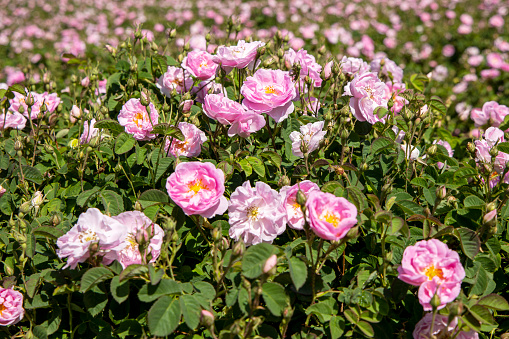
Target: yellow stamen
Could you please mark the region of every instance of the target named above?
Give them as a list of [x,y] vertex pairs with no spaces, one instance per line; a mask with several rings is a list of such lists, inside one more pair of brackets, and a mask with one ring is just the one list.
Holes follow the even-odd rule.
[[248,218],[257,220],[258,218],[258,207],[256,206],[250,206],[252,207],[248,207],[247,212],[248,210],[247,216],[248,214]]
[[341,220],[341,218],[333,213],[327,212],[321,219],[333,225],[334,227],[338,227],[339,223]]
[[7,308],[2,304],[0,304],[0,316],[2,316],[2,312]]
[[272,85],[268,85],[270,86],[265,86],[265,93],[268,94],[274,94],[279,95],[281,94],[279,90],[278,90]]
[[202,189],[208,189],[206,185],[204,185],[201,179],[191,182],[188,186],[189,190],[189,192],[193,191],[195,195],[196,194]]
[[144,119],[144,115],[143,112],[137,112],[134,116],[133,120],[137,127],[141,127],[140,125],[142,124]]
[[435,268],[434,265],[430,265],[425,271],[425,275],[431,280],[433,279],[433,277],[437,276],[441,279],[444,279],[442,269],[438,268]]

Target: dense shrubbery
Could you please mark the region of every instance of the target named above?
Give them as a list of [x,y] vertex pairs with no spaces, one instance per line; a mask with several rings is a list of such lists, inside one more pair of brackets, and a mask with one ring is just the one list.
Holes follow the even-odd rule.
[[[273,38],[262,43],[230,20],[223,37],[219,31],[200,40],[192,31],[191,43],[181,44],[175,30],[168,30],[167,41],[148,41],[147,32],[136,26],[129,39],[88,60],[76,54],[63,54],[64,60],[57,68],[51,53],[40,62],[51,68],[36,82],[37,69],[24,63],[25,73],[13,73],[0,91],[1,254],[0,324],[8,337],[503,337],[509,325],[506,283],[509,143],[504,132],[509,129],[506,92],[507,57],[502,53],[487,57],[494,77],[485,77],[489,85],[472,77],[482,70],[466,67],[468,33],[478,39],[490,24],[503,34],[505,8],[486,3],[470,25],[468,17],[453,33],[459,44],[421,58],[375,53],[376,40],[359,34],[361,45],[344,40],[349,55],[332,58],[337,51],[332,30],[344,32],[335,26],[316,32],[305,22],[300,31],[309,50],[301,49],[294,33],[275,31]],[[436,4],[409,5],[422,21],[422,30],[444,30],[430,23],[453,15]],[[351,25],[388,32],[379,23],[366,26],[352,14]],[[456,81],[481,94],[451,90]],[[343,8],[353,13],[370,13],[372,6]],[[332,16],[340,4],[320,4]],[[453,112],[456,100],[464,100],[459,117]],[[446,74],[468,72],[460,82]],[[391,18],[392,30],[408,23]],[[381,13],[396,11],[394,6],[377,6]],[[391,32],[384,41],[389,54],[392,50]],[[16,55],[16,44],[11,41],[6,54]],[[501,53],[505,47],[502,36],[495,45]],[[325,46],[318,48],[319,39],[329,39]],[[352,57],[361,52],[369,61]],[[412,71],[434,71],[427,76]],[[466,109],[467,102],[481,109]]]

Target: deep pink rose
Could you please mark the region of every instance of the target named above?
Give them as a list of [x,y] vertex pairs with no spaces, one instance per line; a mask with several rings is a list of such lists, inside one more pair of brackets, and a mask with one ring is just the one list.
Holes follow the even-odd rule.
[[23,307],[23,294],[10,288],[6,288],[0,287],[0,326],[7,326],[15,324],[22,320],[24,316],[25,311]]
[[223,172],[215,167],[212,163],[190,162],[178,164],[175,170],[167,180],[166,188],[171,199],[180,207],[181,207],[186,215],[200,215],[206,218],[211,218],[216,215],[220,215],[224,213],[228,207],[228,200],[223,196],[225,189],[224,182],[225,178]]
[[388,102],[392,97],[393,103],[393,107],[392,105],[391,111],[396,112],[394,113],[399,113],[404,106],[410,102],[400,95],[405,89],[405,83],[393,83],[389,81],[386,84],[386,98]]
[[228,98],[220,94],[207,94],[204,99],[203,108],[204,113],[210,118],[216,120],[220,123],[224,125],[229,125],[233,123],[237,117],[245,113],[246,109],[239,103]]
[[0,130],[5,130],[3,129],[11,128],[20,130],[24,128],[26,125],[27,119],[21,114],[17,112],[7,112],[7,114],[1,114],[0,117]]
[[184,122],[179,122],[178,127],[184,136],[184,140],[183,141],[176,138],[171,138],[171,146],[170,143],[170,138],[166,138],[165,150],[167,154],[176,157],[182,156],[189,157],[193,157],[198,156],[201,152],[201,146],[207,139],[206,134],[194,125],[190,123]]
[[348,232],[357,222],[357,207],[344,198],[336,196],[332,194],[314,190],[308,194],[306,205],[306,213],[311,229],[320,237],[327,240],[335,241],[344,238]]
[[236,117],[228,131],[228,136],[232,137],[235,135],[245,138],[249,137],[251,133],[258,131],[264,127],[266,123],[265,118],[261,115],[252,111],[248,111]]
[[216,55],[213,56],[213,61],[222,67],[226,72],[230,72],[234,68],[242,69],[247,67],[252,70],[254,70],[254,61],[257,55],[257,49],[265,45],[265,43],[258,41],[247,43],[243,40],[239,40],[236,46],[232,46],[228,47],[224,46],[219,46]]
[[281,188],[280,193],[283,199],[283,205],[286,211],[287,215],[288,223],[291,227],[295,229],[302,230],[305,222],[301,207],[296,200],[297,192],[300,190],[307,197],[311,191],[319,191],[320,189],[318,185],[308,180],[305,180],[301,182],[292,186],[285,186]]
[[386,89],[386,85],[378,78],[376,73],[368,72],[356,76],[347,86],[352,96],[350,99],[350,108],[354,116],[360,121],[368,121],[371,125],[379,121],[385,122],[385,118],[379,118],[374,112],[375,108],[381,106],[387,108]]
[[120,124],[125,127],[125,131],[133,136],[136,140],[146,140],[153,139],[157,136],[151,133],[154,126],[158,124],[159,115],[153,104],[151,102],[148,106],[150,109],[150,117],[146,107],[142,105],[139,99],[132,98],[124,104],[117,118]]
[[280,122],[286,119],[290,113],[294,112],[294,105],[292,101],[296,95],[295,87],[291,77],[288,73],[280,70],[273,70],[259,69],[253,76],[247,77],[241,88],[241,92],[244,97],[243,104],[248,110],[252,110],[259,113],[266,113],[272,117],[276,122]]
[[182,63],[182,67],[192,75],[197,78],[201,80],[209,80],[215,77],[218,66],[212,59],[212,55],[204,51],[196,50],[188,53],[188,55],[183,59]]
[[168,66],[167,70],[157,81],[156,86],[160,89],[162,94],[166,95],[167,97],[171,97],[171,93],[174,89],[178,93],[184,93],[189,91],[193,86],[193,81],[188,72],[184,72],[182,68],[180,68],[173,66]]

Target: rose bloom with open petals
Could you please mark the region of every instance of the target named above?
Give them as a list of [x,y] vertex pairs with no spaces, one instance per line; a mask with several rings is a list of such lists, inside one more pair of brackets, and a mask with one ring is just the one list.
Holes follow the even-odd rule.
[[[444,147],[447,150],[448,154],[449,157],[453,157],[454,153],[454,151],[451,146],[447,141],[442,140],[438,139],[440,140],[434,140],[433,143],[434,144],[440,145]],[[441,162],[437,162],[437,167],[440,169],[442,169],[444,165],[445,164]]]
[[154,263],[159,256],[164,235],[164,232],[160,226],[154,223],[140,211],[128,211],[112,217],[115,220],[122,224],[123,237],[121,242],[116,248],[111,251],[112,258],[120,262],[124,269],[131,264],[142,264],[142,257],[139,250],[139,245],[137,241],[137,235],[142,237],[148,242],[148,246],[145,255],[151,254],[152,258],[149,262]]
[[90,121],[90,127],[87,120],[86,122],[85,120],[83,127],[83,132],[80,138],[80,144],[85,144],[90,142],[92,138],[96,137],[100,130],[94,127],[96,120],[95,118]]
[[216,53],[213,57],[213,61],[224,69],[228,74],[233,68],[242,69],[247,67],[253,71],[255,67],[254,63],[257,55],[257,49],[265,45],[265,43],[258,41],[250,42],[248,43],[243,40],[239,40],[236,46],[219,46]]
[[185,122],[181,122],[177,125],[179,129],[185,137],[183,141],[176,138],[166,138],[165,150],[167,154],[176,157],[182,156],[189,157],[193,157],[198,156],[201,152],[201,146],[207,139],[206,134],[194,125],[190,123]]
[[13,112],[19,112],[19,107],[22,106],[24,110],[22,114],[24,116],[28,119],[37,119],[40,112],[40,109],[42,105],[44,100],[43,95],[35,92],[29,92],[28,96],[32,97],[34,102],[31,108],[30,117],[28,114],[28,107],[25,101],[26,101],[27,95],[22,94],[17,92],[13,92],[14,98],[10,100],[10,106],[9,110]]
[[405,105],[409,103],[409,101],[401,96],[400,95],[405,89],[405,83],[393,83],[389,81],[386,84],[386,99],[389,101],[392,97],[393,103],[393,107],[392,105],[391,111],[395,113],[399,113]]
[[[491,164],[492,160],[490,153],[491,148],[498,142],[504,142],[505,140],[503,131],[496,127],[491,127],[486,130],[483,136],[483,140],[475,140],[474,143],[476,148],[475,159],[477,162],[481,162]],[[503,173],[507,163],[509,162],[509,154],[499,151],[497,156],[495,157],[494,166],[494,170],[499,174]]]
[[[478,339],[479,337],[477,333],[472,330],[468,332],[461,331],[456,336],[457,329],[456,329],[458,322],[456,317],[448,325],[448,316],[439,314],[436,314],[434,324],[433,321],[433,313],[426,313],[424,317],[417,323],[413,332],[413,339],[430,339],[430,333],[434,335],[438,338],[448,338],[453,336],[457,339]],[[433,332],[431,333],[431,326],[433,322]]]
[[362,74],[370,71],[370,67],[363,59],[343,56],[342,60],[340,62],[342,72],[350,76],[357,74],[361,75]]
[[58,106],[62,100],[58,97],[57,93],[52,93],[50,94],[46,92],[45,92],[41,95],[43,100],[46,107],[47,112],[54,112]]
[[301,207],[297,202],[296,197],[299,190],[307,197],[311,191],[319,191],[320,189],[318,185],[308,180],[305,180],[301,182],[292,186],[285,186],[281,188],[280,193],[283,199],[283,205],[286,211],[287,215],[288,223],[291,227],[295,229],[302,230],[305,222]]
[[[382,74],[387,76],[392,75],[392,80],[395,82],[402,82],[403,76],[403,71],[395,62],[385,57],[381,58],[374,59],[370,64],[372,72],[379,72],[382,68]],[[384,63],[383,68],[381,67],[382,59]]]
[[0,326],[7,326],[15,324],[22,320],[24,316],[25,311],[23,307],[23,294],[10,288],[6,288],[0,287]]
[[[67,262],[63,269],[69,267],[73,269],[80,263],[84,262],[91,257],[90,247],[97,244],[97,252],[92,255],[103,256],[122,242],[124,225],[110,217],[103,215],[97,208],[89,208],[86,212],[81,213],[75,226],[64,235],[57,239],[57,254],[61,260],[67,257]],[[103,263],[110,264],[113,260],[104,256]]]
[[213,62],[212,55],[204,51],[195,50],[190,52],[189,52],[187,56],[183,59],[182,63],[182,67],[192,75],[197,78],[201,80],[209,80],[215,77],[218,64]]
[[180,207],[181,207],[186,215],[200,215],[206,218],[210,218],[216,215],[220,215],[224,213],[228,207],[227,199],[223,196],[225,189],[224,182],[225,178],[223,172],[215,167],[212,163],[204,162],[189,162],[178,164],[175,170],[167,180],[166,187],[170,198]]
[[11,128],[21,130],[26,126],[27,119],[21,114],[17,112],[7,112],[7,114],[1,114],[0,117],[0,130],[5,130],[3,129]]
[[288,73],[280,70],[275,70],[259,69],[253,76],[247,77],[241,88],[241,94],[245,97],[242,103],[248,110],[252,110],[258,113],[266,113],[273,118],[276,122],[280,122],[286,119],[290,113],[294,112],[294,105],[292,101],[296,95],[295,87],[291,77]]
[[150,118],[146,107],[142,105],[139,99],[132,98],[124,104],[117,118],[120,124],[125,127],[125,131],[133,136],[137,140],[146,140],[153,139],[157,136],[151,133],[154,126],[158,124],[159,114],[152,103],[149,104],[150,112]]
[[235,191],[231,194],[228,211],[230,227],[229,236],[237,241],[242,238],[246,245],[253,245],[264,242],[271,243],[276,237],[284,232],[286,228],[286,212],[282,204],[282,199],[278,192],[272,189],[264,182],[258,181],[253,189],[249,181],[247,181],[241,186],[237,187]]
[[454,300],[459,294],[461,290],[461,283],[465,276],[465,272],[457,252],[449,249],[447,245],[436,239],[418,241],[415,245],[407,247],[403,254],[401,265],[398,269],[399,274],[398,278],[407,283],[415,286],[419,286],[419,300],[425,310],[431,310],[430,300],[435,293],[440,297],[441,304],[438,309],[444,308],[446,304]]
[[494,101],[490,101],[483,104],[482,110],[485,116],[488,117],[491,127],[498,127],[503,122],[505,117],[509,114],[509,107],[505,106],[506,105],[501,105]]
[[308,54],[306,50],[302,49],[296,52],[291,48],[284,54],[285,63],[288,69],[292,67],[296,63],[300,64],[301,68],[300,73],[300,77],[303,78],[307,76],[314,80],[314,86],[319,88],[322,84],[322,80],[320,74],[322,70],[322,66],[317,63],[315,57],[312,55]]
[[204,99],[203,108],[204,113],[210,118],[216,120],[220,123],[224,125],[229,125],[233,123],[237,117],[245,113],[246,109],[239,103],[224,96],[220,94],[207,94]]
[[167,96],[167,97],[171,97],[171,93],[174,89],[178,93],[183,93],[187,92],[192,88],[193,84],[193,79],[181,68],[173,66],[168,66],[167,70],[157,81],[156,86],[160,89],[161,93]]
[[266,122],[265,118],[261,115],[252,111],[248,111],[236,117],[228,131],[228,136],[231,137],[235,135],[245,138],[249,137],[251,133],[257,132],[265,126]]
[[333,241],[339,240],[345,237],[348,232],[357,222],[357,207],[344,198],[335,196],[335,195],[317,190],[313,190],[308,195],[306,203],[306,213],[311,229],[321,238]]
[[354,79],[345,87],[345,94],[353,96],[350,99],[350,108],[354,116],[360,121],[366,121],[373,124],[379,121],[385,122],[385,118],[379,118],[374,112],[375,108],[381,106],[387,108],[386,85],[377,77],[376,73],[371,72],[367,72],[361,75],[356,75]]
[[324,121],[317,121],[319,122],[311,123],[307,124],[300,127],[300,132],[294,131],[290,133],[289,137],[292,142],[292,153],[296,156],[300,157],[304,157],[304,153],[303,153],[301,148],[303,147],[307,149],[306,154],[310,153],[317,149],[318,149],[320,141],[323,139],[327,132],[322,130],[324,126]]

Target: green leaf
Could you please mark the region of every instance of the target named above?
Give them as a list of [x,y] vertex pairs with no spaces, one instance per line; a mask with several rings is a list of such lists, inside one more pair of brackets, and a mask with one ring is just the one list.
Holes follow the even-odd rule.
[[295,286],[296,290],[298,290],[303,286],[306,281],[308,272],[306,263],[301,260],[300,258],[296,257],[291,257],[288,262],[289,263],[290,275]]
[[474,195],[470,195],[465,198],[464,203],[465,208],[480,209],[481,209],[486,205],[485,201]]
[[129,151],[133,148],[136,143],[136,140],[130,135],[124,132],[122,132],[117,136],[114,149],[116,154],[123,154]]
[[148,312],[147,319],[147,323],[152,336],[158,336],[163,337],[169,335],[176,329],[180,322],[181,312],[179,300],[169,296],[163,296],[154,303]]
[[509,115],[506,115],[504,118],[503,122],[500,124],[498,128],[502,130],[503,131],[507,130],[509,127]]
[[33,182],[40,185],[43,181],[43,177],[41,173],[37,168],[23,165],[22,168],[23,174],[25,179]]
[[478,300],[477,304],[485,307],[499,311],[509,311],[509,304],[506,299],[499,295],[495,294],[490,294]]
[[388,138],[384,137],[380,137],[373,141],[373,142],[371,146],[371,152],[374,154],[384,149],[385,149],[395,145],[394,141]]
[[248,161],[247,159],[242,159],[237,163],[239,163],[241,167],[246,174],[247,178],[248,177],[252,174],[252,170],[253,170],[251,165]]
[[362,320],[357,323],[357,325],[358,327],[366,337],[370,337],[368,338],[374,337],[374,331],[370,323]]
[[271,255],[275,254],[279,250],[274,246],[269,244],[263,243],[258,244],[248,248],[245,253],[242,260],[242,272],[244,276],[250,279],[256,278],[263,273],[262,269],[266,261]]
[[501,152],[505,153],[509,153],[509,142],[502,142],[498,144],[497,145],[497,149]]
[[122,281],[124,282],[120,282],[120,277],[116,276],[112,278],[110,288],[111,293],[114,299],[120,304],[124,302],[129,296],[129,281],[127,280]]
[[259,154],[260,156],[265,158],[269,160],[279,169],[281,165],[282,161],[282,159],[280,155],[273,151],[266,151]]
[[115,192],[110,190],[106,190],[101,192],[100,193],[100,194],[106,214],[117,215],[124,211],[124,208],[123,201],[122,197]]
[[330,320],[329,324],[331,333],[331,339],[336,339],[341,338],[344,332],[345,328],[345,319],[339,316],[333,316]]
[[411,215],[418,214],[423,214],[423,210],[421,206],[414,202],[409,200],[401,200],[394,203],[398,206],[407,214]]
[[421,92],[424,91],[425,85],[425,83],[429,82],[429,80],[425,75],[421,74],[412,74],[410,77],[410,82],[413,87],[417,90]]
[[164,158],[160,158],[157,166],[157,170],[155,176],[155,180],[157,183],[160,179],[166,172],[172,163],[173,163],[174,159],[170,157],[162,157]]
[[490,312],[486,307],[477,304],[469,308],[470,313],[482,324],[492,324],[492,325],[496,323],[493,317]]
[[36,250],[36,238],[34,233],[30,233],[26,235],[26,246],[25,251],[26,255],[30,258],[33,258],[35,254]]
[[467,228],[458,228],[454,230],[453,234],[460,240],[461,246],[463,251],[466,256],[473,260],[479,251],[480,247],[480,240],[477,234],[473,231]]
[[151,302],[155,300],[164,295],[179,294],[182,292],[180,286],[176,281],[167,279],[162,279],[158,285],[146,284],[139,290],[138,295],[139,300],[143,302]]
[[156,189],[149,189],[141,194],[138,200],[139,200],[143,208],[159,203],[166,203],[170,200],[168,194]]
[[32,334],[33,334],[35,338],[40,339],[46,339],[48,338],[46,329],[41,325],[36,325],[32,330]]
[[315,314],[318,317],[319,321],[323,323],[329,321],[337,312],[333,307],[330,302],[333,299],[329,299],[329,300],[321,302],[316,303],[308,307],[305,311],[307,315],[311,314]]
[[33,298],[35,294],[37,286],[38,286],[40,279],[40,273],[36,273],[34,274],[33,274],[26,280],[25,285],[26,290],[27,294],[30,298]]
[[95,187],[91,189],[83,192],[77,197],[76,202],[79,206],[84,207],[85,204],[94,196],[100,191],[100,188],[99,187]]
[[447,111],[447,109],[446,107],[440,98],[436,96],[433,96],[428,103],[429,107],[432,108],[445,115]]
[[378,106],[373,110],[373,114],[375,114],[381,119],[388,114],[388,109],[382,106]]
[[121,282],[127,279],[137,278],[138,277],[144,275],[148,273],[148,269],[146,265],[137,264],[133,264],[128,266],[120,273],[119,278],[120,282]]
[[186,324],[191,330],[195,330],[198,326],[200,321],[201,313],[201,307],[195,295],[182,295],[179,299],[181,311],[183,316],[183,318]]
[[116,134],[124,132],[124,127],[120,125],[117,121],[109,119],[105,119],[105,120],[98,121],[94,124],[94,128],[111,130],[111,131],[116,133]]
[[457,170],[456,170],[454,174],[454,178],[468,178],[477,176],[478,172],[477,169],[470,167],[462,167]]
[[469,292],[469,296],[476,295],[483,295],[488,286],[488,281],[489,279],[485,269],[481,266],[480,266],[476,275],[472,283],[472,286]]
[[262,296],[265,303],[273,315],[277,316],[281,316],[284,309],[287,306],[288,302],[284,287],[277,283],[272,282],[268,282],[263,284]]
[[335,181],[330,181],[326,183],[321,187],[321,191],[329,193],[334,194],[335,190],[339,188],[343,188],[343,187],[339,182]]
[[34,229],[33,228],[33,233],[37,235],[40,235],[55,240],[64,235],[64,234],[59,228],[51,226],[40,226]]
[[253,169],[260,177],[264,177],[265,175],[265,167],[263,162],[259,159],[255,157],[251,156],[250,156],[246,158],[248,162],[249,162]]
[[86,308],[89,313],[94,317],[103,311],[106,306],[108,302],[108,295],[105,293],[97,293],[90,290],[85,293],[83,299]]
[[428,188],[428,181],[426,179],[418,177],[416,177],[411,180],[411,184],[417,186],[425,188]]
[[82,277],[80,287],[80,292],[83,293],[88,291],[95,286],[101,282],[109,279],[113,278],[114,275],[112,271],[106,268],[102,267],[93,267],[95,268],[88,269]]

